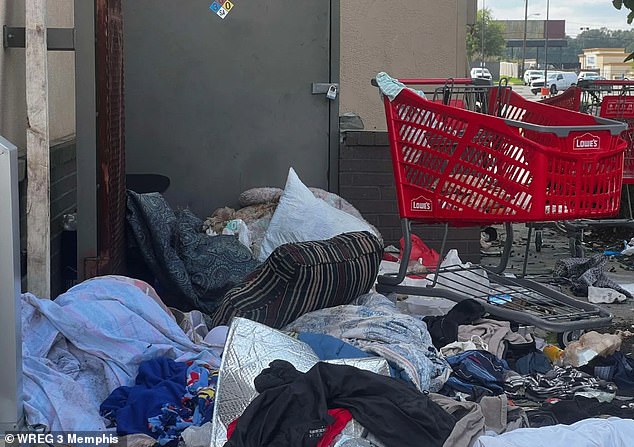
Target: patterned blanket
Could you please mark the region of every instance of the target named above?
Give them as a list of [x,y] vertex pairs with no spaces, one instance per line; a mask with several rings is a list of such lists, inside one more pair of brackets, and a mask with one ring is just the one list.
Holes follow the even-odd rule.
[[451,368],[434,347],[425,323],[415,317],[400,313],[392,302],[382,295],[375,293],[369,293],[358,298],[351,304],[324,309],[306,314],[287,326],[283,330],[293,332],[305,332],[327,334],[343,340],[362,350],[385,358],[392,366],[401,371],[401,376],[410,381],[420,390],[435,392],[441,389],[451,372]]
[[127,208],[127,220],[132,236],[129,241],[135,244],[143,259],[159,283],[157,289],[166,303],[183,311],[195,309],[211,315],[216,309],[220,300],[229,289],[239,282],[258,265],[248,248],[241,244],[235,236],[209,236],[202,231],[203,222],[188,210],[174,212],[159,193],[139,194],[128,191]]

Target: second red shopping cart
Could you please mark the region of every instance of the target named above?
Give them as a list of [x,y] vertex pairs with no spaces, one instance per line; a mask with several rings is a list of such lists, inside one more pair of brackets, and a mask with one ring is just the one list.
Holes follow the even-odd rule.
[[[526,222],[612,216],[619,211],[625,142],[620,136],[626,126],[621,122],[529,101],[505,86],[487,87],[473,85],[471,80],[451,80],[401,79],[402,84],[423,86],[428,92],[426,99],[410,88],[401,88],[398,94],[384,95],[384,101],[397,196],[405,244],[403,258],[408,260],[411,248],[411,222],[439,222],[455,225],[488,224],[498,222]],[[534,282],[500,276],[510,251],[511,233],[505,247],[505,258],[497,270],[488,272],[481,278],[481,267],[447,266],[436,270],[435,280],[425,288],[401,285],[407,273],[407,264],[403,262],[397,275],[380,275],[377,287],[378,292],[439,296],[456,301],[471,298],[480,299],[491,313],[503,318],[560,332],[604,326],[611,320],[610,314],[591,304],[578,301]],[[444,276],[452,280],[438,281]]]

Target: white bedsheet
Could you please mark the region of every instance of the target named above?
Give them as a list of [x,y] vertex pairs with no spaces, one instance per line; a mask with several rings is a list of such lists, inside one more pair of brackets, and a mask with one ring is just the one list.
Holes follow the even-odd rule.
[[519,429],[497,436],[481,436],[472,447],[630,447],[634,446],[634,420],[617,418],[601,419],[585,419],[572,425],[560,425],[537,428],[527,428]]

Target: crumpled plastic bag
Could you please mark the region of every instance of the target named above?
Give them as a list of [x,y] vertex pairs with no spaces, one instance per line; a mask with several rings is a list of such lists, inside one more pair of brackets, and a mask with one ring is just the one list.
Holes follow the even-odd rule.
[[[491,295],[490,283],[486,271],[480,268],[473,268],[472,263],[463,263],[460,258],[456,249],[451,249],[442,262],[440,268],[441,273],[439,274],[437,284],[442,287],[446,288],[458,293],[479,297],[487,297]],[[434,275],[428,275],[428,280],[433,281]]]
[[564,364],[576,367],[582,366],[587,364],[593,359],[598,356],[606,357],[620,350],[622,342],[622,334],[601,334],[595,331],[591,331],[582,335],[578,340],[571,343],[566,347],[563,358]]
[[625,242],[624,247],[625,248],[621,251],[621,255],[629,256],[634,255],[634,238],[632,238],[629,242]]
[[[435,250],[430,248],[416,235],[412,233],[411,238],[412,246],[409,261],[416,261],[426,267],[433,268],[435,269],[438,263],[439,255]],[[400,238],[400,254],[399,258],[402,262],[404,247],[404,238]]]
[[148,435],[141,433],[136,434],[131,434],[123,436],[119,436],[117,439],[118,443],[110,444],[110,447],[151,447],[157,444],[157,440],[156,439]]
[[589,286],[588,289],[588,300],[590,303],[601,304],[618,302],[619,303],[626,301],[627,297],[623,294],[613,289],[608,288],[604,288]]
[[208,422],[200,426],[192,426],[188,427],[181,433],[181,437],[186,447],[208,447],[211,445],[212,435],[212,430],[213,426],[212,422]]

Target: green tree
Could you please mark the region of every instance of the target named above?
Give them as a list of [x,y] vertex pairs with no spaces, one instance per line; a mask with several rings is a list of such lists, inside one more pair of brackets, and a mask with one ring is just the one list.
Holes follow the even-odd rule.
[[[625,9],[629,9],[630,13],[629,11],[627,18],[627,23],[631,25],[634,20],[634,0],[613,0],[612,2],[614,7],[620,11],[624,6]],[[625,60],[626,61],[634,60],[634,52],[628,56]]]
[[[585,29],[575,37],[566,36],[567,46],[561,49],[560,57],[561,63],[578,63],[578,55],[582,53],[583,49],[596,48],[625,48],[625,51],[629,53],[634,51],[634,30],[612,30],[605,28],[597,29]],[[527,57],[533,57],[534,53],[534,48],[532,54],[527,48]]]
[[477,11],[477,19],[475,24],[470,26],[467,33],[467,55],[470,61],[473,61],[476,57],[485,60],[502,58],[505,54],[505,49],[506,45],[504,37],[505,29],[503,23],[493,21],[490,10],[485,9]]

